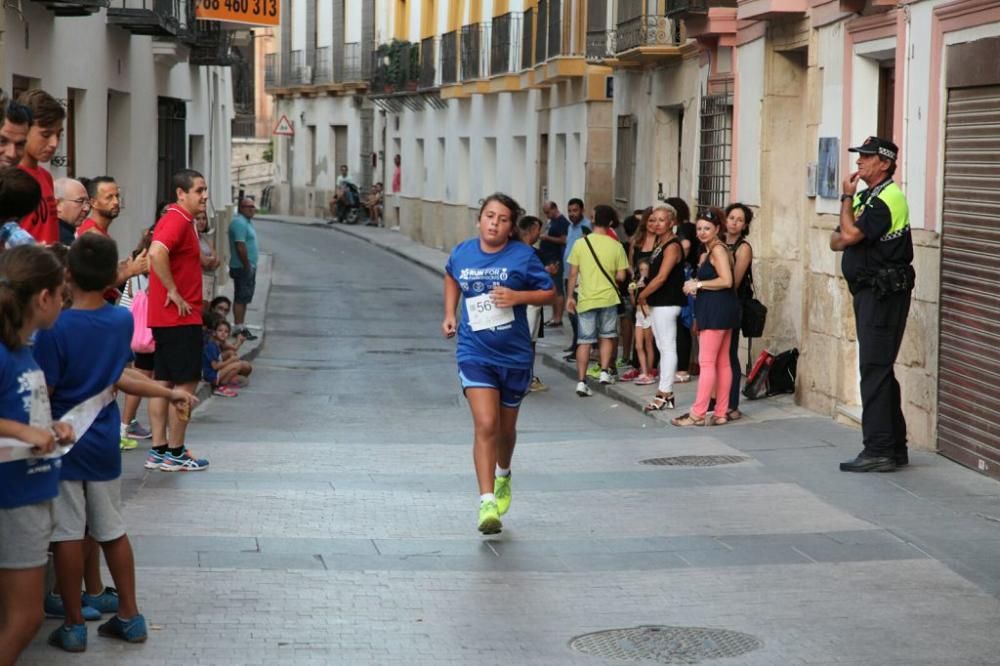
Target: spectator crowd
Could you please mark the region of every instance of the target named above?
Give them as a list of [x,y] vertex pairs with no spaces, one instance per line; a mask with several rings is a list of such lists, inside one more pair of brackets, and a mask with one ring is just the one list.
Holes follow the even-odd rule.
[[[203,174],[187,168],[172,176],[173,201],[161,204],[136,249],[122,256],[110,229],[122,211],[122,193],[113,176],[55,180],[46,168],[60,142],[66,113],[61,104],[44,90],[35,89],[0,104],[0,212],[6,222],[0,228],[0,666],[13,663],[39,629],[44,616],[63,618],[47,642],[69,652],[85,651],[88,637],[86,622],[110,615],[98,628],[98,635],[134,643],[147,640],[147,627],[136,598],[134,558],[121,511],[122,452],[139,448],[138,440],[151,440],[144,468],[157,472],[202,471],[210,465],[186,446],[187,430],[199,383],[205,381],[215,396],[236,397],[253,370],[239,355],[241,344],[256,337],[246,326],[246,310],[254,295],[258,255],[253,198],[243,198],[229,227],[229,274],[234,281],[234,299],[214,295],[214,276],[224,259],[217,255],[207,212],[208,190]],[[101,581],[100,557],[102,552],[115,585],[111,588]],[[137,420],[142,398],[147,399],[148,427]],[[45,590],[46,566],[52,563],[54,586]]]

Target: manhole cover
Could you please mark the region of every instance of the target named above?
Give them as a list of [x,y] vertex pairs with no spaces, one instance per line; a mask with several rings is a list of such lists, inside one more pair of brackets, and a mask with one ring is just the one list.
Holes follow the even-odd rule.
[[739,463],[747,461],[748,457],[731,455],[685,455],[668,457],[653,458],[640,461],[640,464],[664,466],[678,466],[701,467],[722,465]]
[[571,648],[587,655],[620,661],[637,662],[647,661],[659,664],[698,664],[705,660],[736,657],[761,648],[764,642],[753,636],[732,630],[673,626],[640,626],[632,628],[609,630],[587,634],[574,638],[570,643]]

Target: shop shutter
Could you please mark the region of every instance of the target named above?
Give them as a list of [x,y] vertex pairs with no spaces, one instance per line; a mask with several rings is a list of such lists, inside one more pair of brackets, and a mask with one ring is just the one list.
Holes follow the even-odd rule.
[[[1000,479],[1000,160],[1000,85],[950,89],[946,113],[942,229],[938,411],[938,445],[945,456]],[[934,278],[918,275],[918,280]]]

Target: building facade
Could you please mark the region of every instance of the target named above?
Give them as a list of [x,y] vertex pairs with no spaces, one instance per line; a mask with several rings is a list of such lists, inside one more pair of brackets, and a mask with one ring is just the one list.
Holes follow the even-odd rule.
[[4,88],[16,96],[25,89],[41,87],[66,104],[67,118],[61,147],[49,167],[54,177],[111,175],[119,181],[123,194],[123,210],[111,231],[122,249],[136,246],[143,229],[154,222],[158,202],[174,197],[168,181],[173,172],[189,166],[205,173],[210,189],[210,215],[222,217],[231,204],[230,157],[230,125],[233,115],[232,88],[229,69],[232,31],[194,19],[187,2],[152,3],[139,0],[69,0],[57,3],[27,2],[6,6],[3,50]]
[[282,21],[273,52],[265,56],[265,89],[275,100],[275,115],[278,120],[286,119],[293,135],[278,135],[274,142],[275,183],[271,201],[272,211],[306,215],[326,216],[340,165],[347,165],[350,178],[364,189],[370,188],[373,171],[371,166],[374,108],[366,96],[374,46],[375,0],[340,0],[333,2],[318,0],[287,0],[281,5]]

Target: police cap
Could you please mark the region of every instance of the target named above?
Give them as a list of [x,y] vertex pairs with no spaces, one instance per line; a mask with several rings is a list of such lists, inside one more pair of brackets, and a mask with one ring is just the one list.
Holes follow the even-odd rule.
[[849,148],[848,151],[862,154],[877,155],[884,158],[895,161],[898,154],[898,147],[892,142],[886,139],[870,136],[865,140],[861,146],[853,147]]

